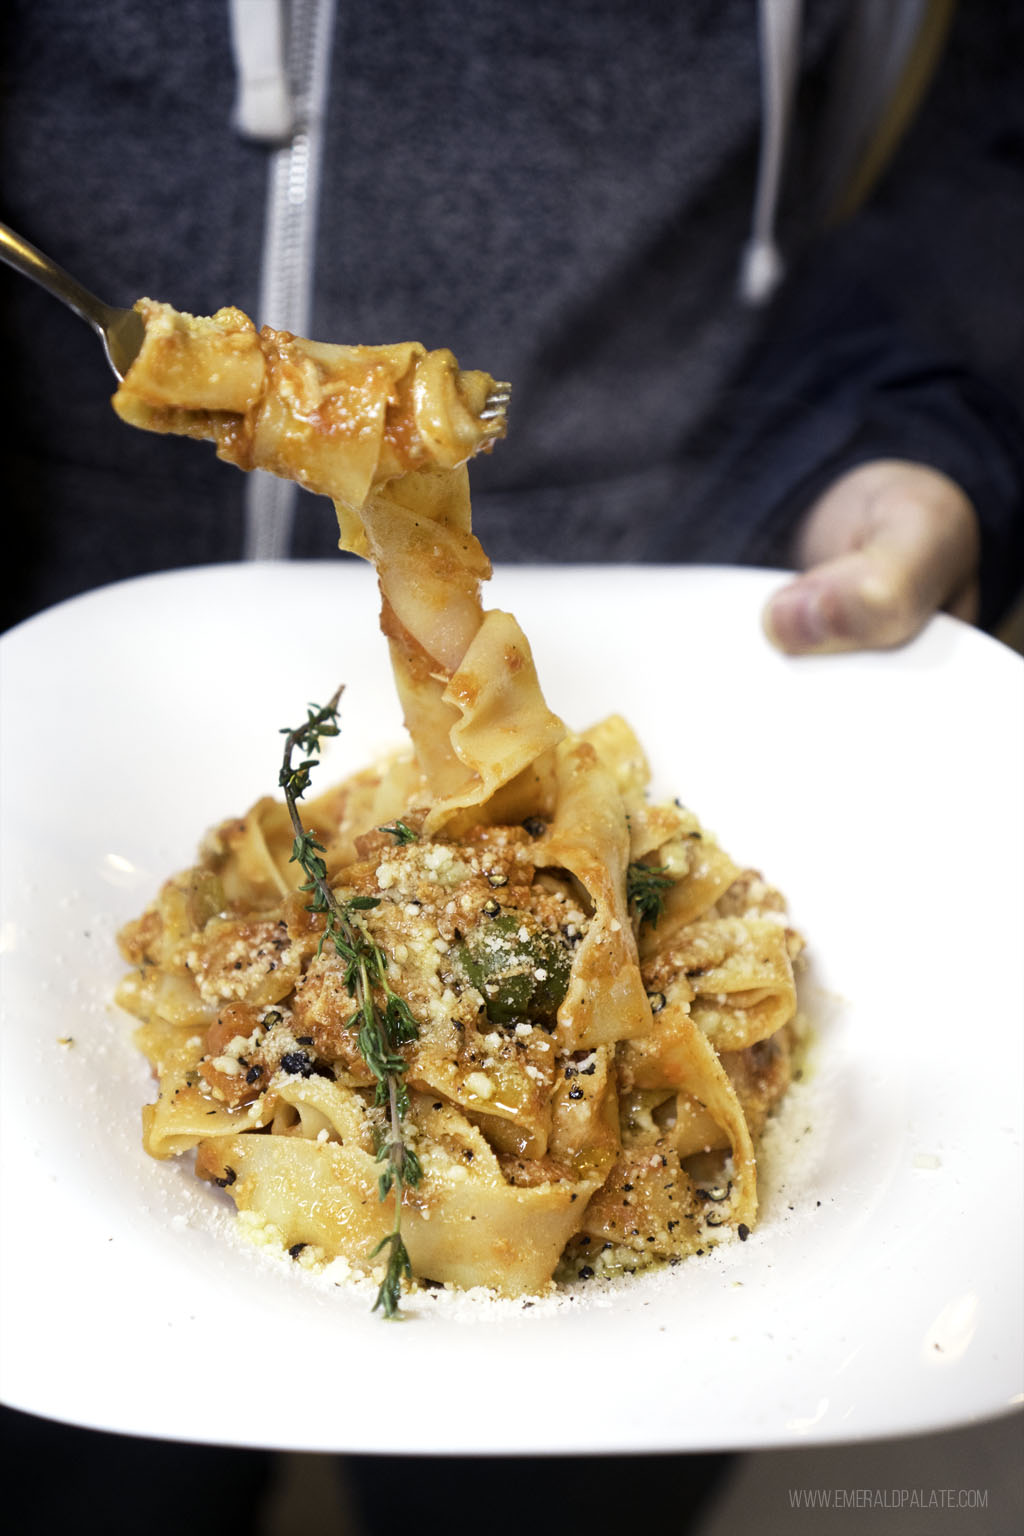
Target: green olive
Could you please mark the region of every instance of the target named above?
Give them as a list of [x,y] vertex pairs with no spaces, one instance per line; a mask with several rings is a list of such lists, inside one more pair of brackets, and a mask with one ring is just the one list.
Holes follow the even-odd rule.
[[486,918],[467,935],[459,951],[459,965],[467,980],[481,992],[489,1021],[503,1026],[517,1021],[552,1023],[568,986],[573,953],[566,942],[540,925],[530,913],[508,908],[493,918]]

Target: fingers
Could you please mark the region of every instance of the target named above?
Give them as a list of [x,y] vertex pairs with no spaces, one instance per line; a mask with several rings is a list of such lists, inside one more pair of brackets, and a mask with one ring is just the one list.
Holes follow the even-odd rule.
[[978,538],[976,517],[969,501],[953,482],[926,467],[895,461],[877,461],[844,475],[813,507],[803,529],[800,553],[811,569],[774,595],[764,614],[765,630],[773,644],[790,653],[829,652],[896,646],[913,637],[932,614],[944,605],[968,620],[976,614]]
[[[829,652],[897,646],[913,637],[940,606],[919,594],[905,567],[901,567],[886,552],[868,549],[841,556],[803,577],[776,595],[763,615],[767,635],[781,649],[790,653]],[[973,605],[970,592],[962,600],[965,610]]]

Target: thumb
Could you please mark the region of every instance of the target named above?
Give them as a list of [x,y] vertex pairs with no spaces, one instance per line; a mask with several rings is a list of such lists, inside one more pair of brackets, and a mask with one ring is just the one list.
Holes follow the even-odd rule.
[[836,557],[790,583],[775,595],[764,612],[764,626],[769,639],[779,648],[789,653],[827,652],[895,646],[912,637],[935,609],[933,604],[916,596],[901,567],[870,547]]

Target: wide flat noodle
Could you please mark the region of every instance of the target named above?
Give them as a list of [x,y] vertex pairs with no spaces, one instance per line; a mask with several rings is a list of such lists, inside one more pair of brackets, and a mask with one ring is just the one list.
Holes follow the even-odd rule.
[[652,1017],[637,962],[636,943],[626,905],[625,883],[630,841],[625,810],[613,778],[588,742],[568,740],[557,752],[557,811],[538,856],[553,867],[570,871],[584,891],[593,910],[586,935],[575,958],[569,989],[558,1013],[559,1042],[565,1051],[589,1049],[648,1031]]
[[382,598],[382,627],[389,640],[393,670],[407,728],[431,795],[427,829],[435,831],[462,810],[484,807],[497,792],[542,758],[564,735],[565,727],[545,704],[527,640],[511,615],[483,609],[480,589],[491,568],[470,529],[468,481],[465,467],[453,472],[408,476],[371,498],[356,520],[348,507],[338,510],[343,546],[369,557],[377,570]]
[[690,1015],[719,1050],[739,1050],[778,1032],[794,1015],[796,1008],[795,982],[784,929],[779,923],[756,919],[722,918],[690,923],[644,968],[648,986],[653,990],[675,986],[678,992],[681,978],[688,984]]
[[[753,1144],[738,1096],[713,1047],[680,1004],[668,1004],[656,1015],[652,1032],[644,1039],[627,1042],[619,1051],[620,1084],[626,1103],[636,1089],[649,1090],[650,1102],[662,1109],[676,1098],[699,1106],[713,1131],[702,1146],[684,1145],[675,1138],[678,1114],[634,1125],[619,1163],[589,1209],[584,1229],[591,1235],[645,1252],[653,1245],[659,1253],[682,1256],[715,1243],[723,1227],[755,1224],[757,1210],[756,1165]],[[686,1158],[696,1151],[709,1153],[727,1148],[729,1161],[705,1162],[699,1170],[687,1166]]]

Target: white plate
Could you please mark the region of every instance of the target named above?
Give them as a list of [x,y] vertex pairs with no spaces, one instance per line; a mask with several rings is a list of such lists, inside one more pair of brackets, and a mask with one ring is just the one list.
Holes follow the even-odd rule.
[[342,1288],[242,1244],[222,1194],[142,1154],[138,1115],[150,1083],[110,995],[121,970],[113,934],[193,852],[203,829],[276,786],[281,728],[344,680],[343,731],[320,772],[321,786],[399,739],[399,724],[370,572],[344,563],[206,568],[117,584],[50,610],[3,639],[5,955],[2,1364],[6,1402],[74,1424],[161,1437],[311,1450],[393,1451],[387,1401],[401,1382],[403,1448],[411,1452],[579,1452],[781,1446],[918,1432],[1002,1413],[1021,1398],[1021,1165],[1023,664],[1012,653],[955,621],[939,617],[911,647],[886,655],[787,661],[763,642],[757,615],[777,575],[724,569],[501,569],[487,600],[516,612],[531,637],[550,703],[578,727],[622,708],[647,744],[659,793],[681,795],[735,854],[783,886],[815,960],[809,1002],[820,1023],[815,1069],[780,1122],[791,1147],[764,1170],[764,1218],[749,1240],[611,1291],[583,1286],[577,1299],[496,1304],[425,1293],[397,1327],[369,1314],[365,1290]]

